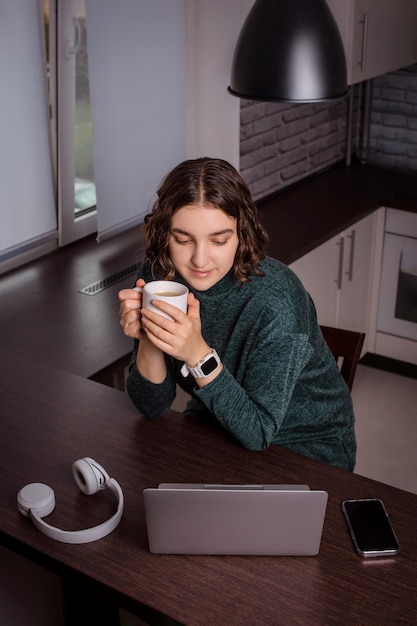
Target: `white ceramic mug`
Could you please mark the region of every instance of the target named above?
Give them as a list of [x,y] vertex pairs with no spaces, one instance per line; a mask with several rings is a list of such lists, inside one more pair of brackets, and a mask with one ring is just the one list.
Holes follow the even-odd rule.
[[160,315],[172,320],[173,318],[164,312],[152,306],[152,300],[157,299],[168,303],[178,308],[185,313],[187,312],[187,304],[188,288],[181,284],[180,283],[168,280],[148,282],[143,288],[139,287],[135,287],[134,289],[142,293],[143,297],[142,307],[149,310],[153,310]]

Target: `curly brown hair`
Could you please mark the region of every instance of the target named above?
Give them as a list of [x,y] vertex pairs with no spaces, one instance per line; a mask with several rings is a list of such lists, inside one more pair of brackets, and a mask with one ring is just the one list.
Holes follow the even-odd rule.
[[187,160],[176,166],[164,179],[157,192],[157,198],[150,213],[145,216],[146,255],[157,274],[171,280],[176,272],[170,258],[168,247],[170,238],[171,220],[173,214],[182,207],[197,203],[214,206],[237,220],[237,233],[239,242],[234,261],[234,274],[237,281],[247,282],[251,273],[262,275],[258,265],[265,256],[265,249],[268,238],[266,232],[258,220],[257,209],[247,185],[234,167],[225,160],[206,157]]

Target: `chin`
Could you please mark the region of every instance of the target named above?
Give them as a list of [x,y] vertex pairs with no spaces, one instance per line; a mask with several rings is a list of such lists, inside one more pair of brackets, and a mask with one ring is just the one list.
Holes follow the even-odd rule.
[[199,291],[205,291],[215,285],[218,281],[217,279],[209,278],[205,279],[203,278],[199,279],[191,276],[187,280],[190,285],[195,289]]

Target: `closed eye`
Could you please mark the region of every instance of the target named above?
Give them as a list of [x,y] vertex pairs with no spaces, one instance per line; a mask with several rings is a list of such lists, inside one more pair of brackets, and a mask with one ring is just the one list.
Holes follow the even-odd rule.
[[[226,244],[234,233],[233,229],[225,229],[220,231],[211,233],[208,237],[211,237],[210,241],[216,245],[221,246]],[[171,233],[177,244],[184,245],[193,241],[194,240],[193,236],[186,232],[181,229],[172,229]],[[226,238],[221,239],[217,239],[214,237],[219,237],[221,236]]]
[[174,237],[176,243],[177,243],[181,245],[185,245],[191,242],[191,239],[180,239],[176,237]]

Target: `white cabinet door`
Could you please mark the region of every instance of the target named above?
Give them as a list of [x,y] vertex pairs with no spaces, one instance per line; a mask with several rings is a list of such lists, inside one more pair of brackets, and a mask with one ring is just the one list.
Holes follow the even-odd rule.
[[362,332],[367,330],[371,298],[371,291],[370,286],[373,255],[373,248],[375,221],[375,215],[371,214],[344,232],[345,246],[341,287],[339,294],[336,326]]
[[326,0],[338,24],[344,45],[347,63],[348,83],[353,84],[408,66],[417,62],[417,4],[416,0]]
[[332,326],[336,324],[338,301],[338,284],[342,276],[342,260],[344,252],[344,241],[342,233],[319,246],[290,265],[291,269],[296,273],[311,296],[316,307],[318,320],[320,324]]
[[371,214],[293,263],[290,267],[298,276],[311,296],[316,306],[319,324],[366,332],[369,324],[369,313],[371,302],[371,278],[373,267],[373,248],[375,225],[375,214]]

